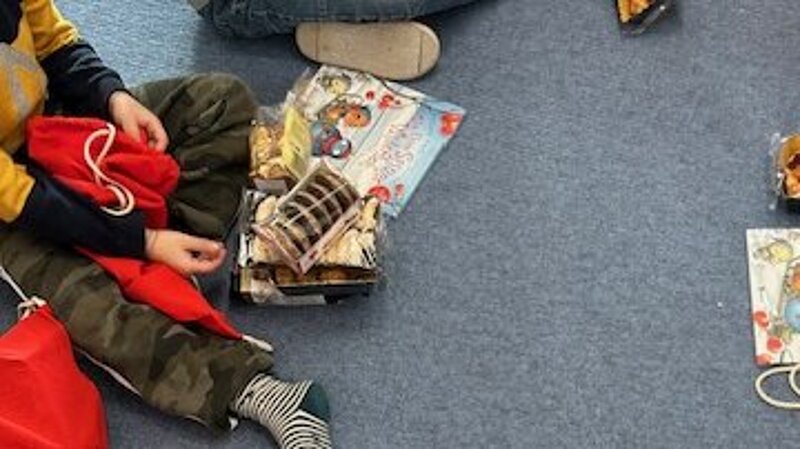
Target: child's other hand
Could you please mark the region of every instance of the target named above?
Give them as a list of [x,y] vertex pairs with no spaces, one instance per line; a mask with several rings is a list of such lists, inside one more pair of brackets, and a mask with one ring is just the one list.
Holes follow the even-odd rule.
[[145,233],[146,255],[150,260],[166,264],[185,276],[209,273],[219,268],[223,261],[226,253],[224,246],[218,242],[188,235],[180,232],[169,230],[157,230],[147,229]]
[[114,123],[121,128],[127,134],[138,141],[141,141],[146,135],[146,143],[155,150],[163,152],[167,148],[168,142],[168,137],[161,122],[158,117],[146,108],[128,93],[123,91],[117,91],[112,94],[109,99],[109,112]]

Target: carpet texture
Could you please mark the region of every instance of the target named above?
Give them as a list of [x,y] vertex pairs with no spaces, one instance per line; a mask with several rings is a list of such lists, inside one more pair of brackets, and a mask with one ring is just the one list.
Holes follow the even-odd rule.
[[[630,39],[619,35],[611,2],[489,1],[428,20],[442,36],[445,54],[436,72],[412,86],[468,108],[466,124],[431,171],[405,213],[391,227],[386,286],[380,293],[335,307],[295,310],[256,308],[226,299],[222,280],[209,280],[219,304],[243,330],[270,338],[277,347],[277,371],[286,378],[316,378],[331,391],[336,447],[350,449],[591,447],[626,448],[772,447],[796,443],[800,435],[797,415],[770,409],[756,399],[744,236],[747,227],[798,225],[798,218],[769,210],[767,150],[771,134],[798,128],[800,91],[793,90],[800,74],[800,4],[795,0],[706,2],[682,2],[679,12],[644,36]],[[60,2],[105,59],[130,83],[200,71],[228,70],[248,80],[264,103],[277,102],[306,65],[287,36],[245,43],[218,37],[180,0]],[[93,369],[106,400],[111,436],[115,448],[272,448],[265,430],[249,424],[216,439],[194,423],[155,412]],[[12,305],[1,308],[6,324],[14,314]]]

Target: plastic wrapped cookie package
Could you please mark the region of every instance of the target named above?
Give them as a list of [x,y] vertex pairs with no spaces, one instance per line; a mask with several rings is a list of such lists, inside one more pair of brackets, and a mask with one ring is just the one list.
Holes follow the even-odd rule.
[[782,204],[789,212],[800,213],[800,132],[783,136],[779,134],[773,135],[770,149],[772,165],[771,178],[772,187],[776,200],[772,205]]
[[310,164],[310,131],[300,112],[302,105],[299,101],[298,92],[305,89],[311,77],[307,70],[296,82],[292,90],[288,92],[283,103],[273,106],[261,106],[257,111],[256,116],[252,121],[249,137],[250,157],[250,182],[259,190],[272,193],[282,194],[291,189],[306,172]]
[[[342,267],[373,270],[379,266],[378,239],[383,237],[383,222],[379,213],[380,201],[374,197],[368,197],[360,200],[358,217],[354,223],[333,240],[314,265],[328,267]],[[247,242],[250,246],[248,254],[251,262],[275,265],[285,264],[283,259],[262,239],[257,238]],[[257,221],[262,214],[272,214],[277,204],[277,198],[273,196],[264,196],[256,192],[250,192],[250,201],[254,206],[254,216],[253,220]]]
[[250,156],[250,178],[254,185],[260,190],[278,193],[283,193],[290,189],[296,181],[295,177],[285,167],[279,143],[283,137],[284,127],[284,119],[279,107],[269,107],[263,106],[258,109],[256,117],[252,122],[249,138]]
[[642,33],[670,10],[675,7],[674,0],[613,0],[615,4],[619,25],[623,33],[630,35],[637,35]]
[[257,217],[252,230],[273,250],[282,257],[283,261],[298,274],[305,274],[322,256],[327,247],[356,220],[360,197],[352,185],[340,174],[323,162],[316,165],[289,193],[278,200],[272,213],[267,217]]
[[248,189],[244,191],[240,219],[240,237],[238,258],[234,272],[234,293],[252,303],[266,305],[313,305],[334,303],[343,297],[368,294],[382,282],[382,256],[386,242],[385,226],[378,199],[373,197],[358,198],[354,206],[356,212],[353,219],[327,244],[316,262],[304,273],[298,272],[287,264],[286,254],[270,241],[259,236],[256,231],[258,223],[267,223],[276,216],[280,204],[287,204],[291,193],[283,197],[254,189]]
[[382,259],[386,242],[385,226],[377,198],[370,197],[360,200],[359,216],[352,226],[332,242],[321,258],[307,273],[300,275],[284,264],[281,256],[277,254],[253,232],[251,224],[275,208],[278,201],[278,197],[249,188],[244,194],[239,250],[234,279],[235,293],[252,303],[267,305],[302,305],[325,304],[336,302],[342,297],[368,294],[383,281]]

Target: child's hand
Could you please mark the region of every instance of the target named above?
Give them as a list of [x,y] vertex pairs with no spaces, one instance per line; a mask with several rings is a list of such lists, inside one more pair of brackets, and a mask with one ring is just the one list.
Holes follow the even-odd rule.
[[138,141],[141,141],[146,135],[146,143],[152,148],[158,151],[165,151],[168,144],[168,137],[159,118],[141,104],[127,92],[121,91],[117,91],[112,94],[109,99],[109,110],[111,117],[115,124],[121,128],[124,132]]
[[150,260],[166,264],[185,276],[207,273],[214,271],[222,264],[226,253],[224,246],[218,242],[188,235],[180,232],[169,230],[157,230],[147,229],[145,233],[146,255]]

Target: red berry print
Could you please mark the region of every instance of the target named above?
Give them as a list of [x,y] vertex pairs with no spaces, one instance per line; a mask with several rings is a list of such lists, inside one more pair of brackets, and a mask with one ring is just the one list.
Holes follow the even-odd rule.
[[783,342],[777,337],[771,336],[767,341],[767,350],[773,353],[777,353],[783,349]]
[[462,115],[455,113],[445,113],[441,115],[440,126],[440,133],[445,136],[450,136],[454,135],[462,119]]
[[378,106],[379,109],[383,110],[387,109],[392,106],[392,105],[394,101],[395,100],[393,96],[389,94],[384,94],[386,95],[383,95],[380,102]]
[[365,93],[365,98],[370,101],[374,100],[375,96],[375,92],[371,90]]
[[772,359],[771,355],[767,354],[761,354],[756,357],[756,364],[760,366],[766,366],[771,364],[772,363]]
[[449,113],[444,113],[442,116],[442,120],[445,122],[460,122],[462,117],[461,115],[456,113],[448,112]]
[[376,185],[368,190],[368,194],[374,196],[384,203],[388,203],[391,199],[391,192],[389,188],[384,185]]
[[756,311],[753,315],[753,320],[756,324],[762,328],[767,328],[769,325],[769,317],[765,311]]

